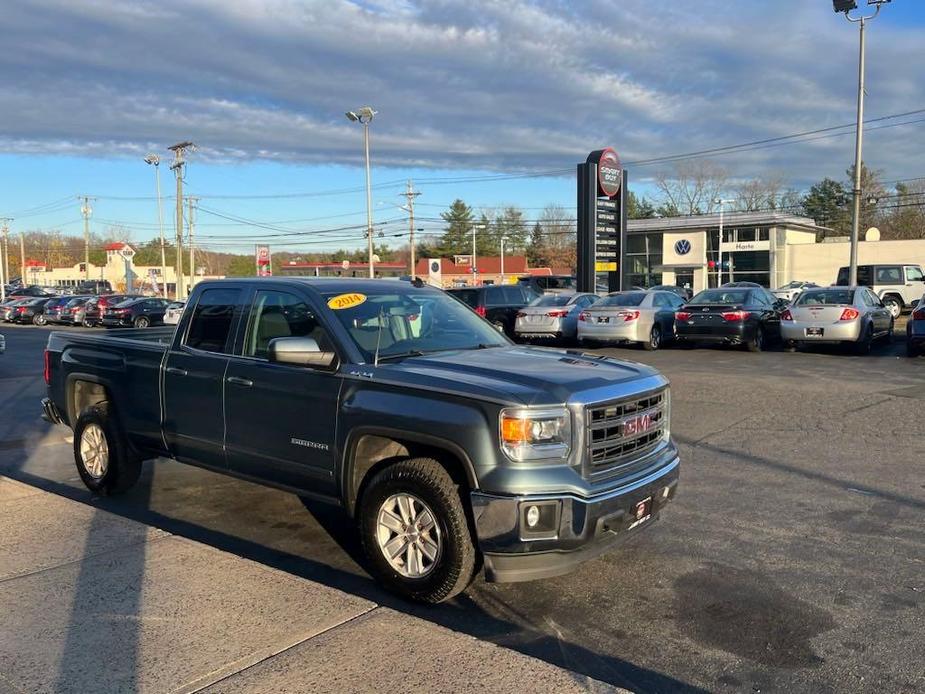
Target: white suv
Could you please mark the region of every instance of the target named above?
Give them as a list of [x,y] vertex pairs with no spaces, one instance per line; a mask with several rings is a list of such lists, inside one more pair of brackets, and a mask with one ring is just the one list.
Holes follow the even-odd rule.
[[[857,284],[871,288],[881,299],[884,305],[896,319],[904,310],[911,310],[916,307],[925,289],[925,273],[919,264],[877,264],[875,265],[859,265],[857,269]],[[841,267],[838,273],[837,285],[848,286],[848,267]]]

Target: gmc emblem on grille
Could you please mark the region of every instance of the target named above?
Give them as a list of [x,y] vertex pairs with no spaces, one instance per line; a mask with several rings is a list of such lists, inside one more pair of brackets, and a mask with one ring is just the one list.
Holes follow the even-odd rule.
[[626,421],[623,426],[623,435],[626,436],[634,435],[648,431],[652,425],[652,421],[651,414],[646,414],[640,415]]

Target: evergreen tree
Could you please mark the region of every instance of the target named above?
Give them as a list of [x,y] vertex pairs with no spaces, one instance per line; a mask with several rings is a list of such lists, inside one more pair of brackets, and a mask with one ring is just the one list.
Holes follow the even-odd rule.
[[471,239],[473,220],[473,210],[460,199],[456,199],[450,206],[447,211],[440,213],[446,224],[443,234],[433,250],[437,254],[442,257],[450,257],[457,254],[466,254],[471,253]]
[[539,222],[535,222],[530,235],[530,240],[526,250],[526,255],[529,266],[534,267],[542,267],[545,263],[545,247],[542,228]]
[[815,220],[817,224],[834,229],[839,235],[850,229],[850,215],[847,209],[847,205],[849,198],[848,192],[843,184],[830,178],[826,178],[813,185],[801,201],[803,214]]
[[637,219],[652,218],[656,216],[656,208],[644,197],[641,198],[631,191],[628,191],[626,199],[627,201],[627,215],[629,219]]

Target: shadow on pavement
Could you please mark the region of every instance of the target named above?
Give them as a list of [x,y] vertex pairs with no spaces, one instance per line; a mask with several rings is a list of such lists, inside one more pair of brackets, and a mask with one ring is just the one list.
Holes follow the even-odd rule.
[[[584,647],[491,615],[466,595],[439,606],[417,605],[403,601],[386,592],[365,575],[356,575],[306,557],[271,549],[261,544],[159,513],[149,508],[151,473],[147,468],[138,487],[123,497],[95,499],[100,509],[191,539],[312,581],[365,598],[379,604],[479,638],[492,639],[517,633],[519,643],[504,646],[583,675],[635,691],[699,693],[706,691],[652,670],[638,666],[612,655],[596,653]],[[352,529],[352,524],[340,509],[321,504],[306,503],[306,508],[348,555],[357,560],[362,559],[359,541]],[[12,470],[5,474],[26,484],[84,503],[88,501],[88,492],[20,470]],[[69,641],[62,658],[60,687],[71,668],[86,663],[86,654],[80,654],[80,644]],[[140,546],[137,557],[130,558],[142,574],[144,566],[144,547]],[[137,644],[129,640],[126,646],[133,654]],[[503,607],[509,614],[514,612],[509,604]]]

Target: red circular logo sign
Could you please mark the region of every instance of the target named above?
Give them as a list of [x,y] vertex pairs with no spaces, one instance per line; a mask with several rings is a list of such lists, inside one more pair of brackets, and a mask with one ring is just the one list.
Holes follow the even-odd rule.
[[602,153],[598,163],[598,177],[600,193],[609,197],[614,197],[620,190],[622,182],[622,165],[618,155],[613,149],[607,148]]

